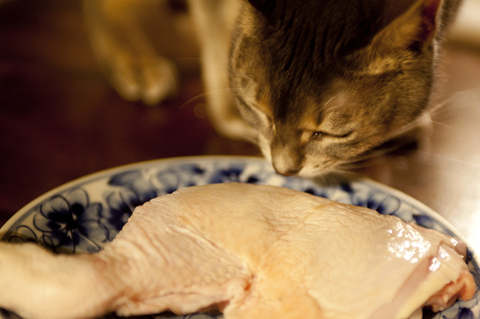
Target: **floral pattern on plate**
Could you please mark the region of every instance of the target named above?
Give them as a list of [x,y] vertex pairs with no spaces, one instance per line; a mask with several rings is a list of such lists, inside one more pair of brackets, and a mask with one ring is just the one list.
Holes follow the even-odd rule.
[[[155,197],[171,193],[184,187],[216,183],[235,182],[276,185],[303,191],[344,203],[368,207],[381,213],[395,215],[408,222],[413,222],[458,237],[457,232],[439,216],[417,201],[399,192],[372,181],[333,175],[317,179],[306,179],[280,176],[274,172],[269,163],[260,158],[216,157],[189,157],[154,161],[130,165],[101,172],[82,178],[55,189],[32,202],[16,214],[1,230],[2,240],[11,242],[34,241],[57,253],[96,252],[116,236],[132,213],[135,207]],[[479,291],[472,300],[458,302],[448,309],[435,315],[426,313],[425,318],[446,319],[480,319]],[[202,319],[221,318],[221,315],[195,314],[184,316],[175,316],[171,314],[154,315],[143,318]],[[478,260],[469,253],[468,265],[479,287],[480,285],[480,273]],[[2,310],[0,317],[9,318],[17,317]],[[103,318],[117,318],[114,314]]]

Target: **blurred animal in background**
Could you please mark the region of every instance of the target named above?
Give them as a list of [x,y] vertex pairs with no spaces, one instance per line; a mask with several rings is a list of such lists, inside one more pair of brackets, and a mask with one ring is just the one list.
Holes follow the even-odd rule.
[[[315,176],[347,167],[352,163],[376,154],[379,149],[421,139],[423,128],[428,128],[435,102],[432,96],[438,86],[438,61],[446,29],[454,19],[461,0],[321,0],[194,0],[183,2],[179,0],[84,0],[86,17],[94,50],[108,78],[120,95],[129,100],[142,100],[147,104],[157,104],[175,93],[178,85],[176,66],[168,59],[158,54],[144,30],[147,18],[154,10],[161,15],[153,21],[158,24],[156,36],[165,39],[162,49],[177,51],[186,56],[200,56],[206,94],[207,110],[213,125],[220,134],[229,138],[249,140],[257,144],[278,173],[286,175]],[[170,31],[159,31],[166,26]]]

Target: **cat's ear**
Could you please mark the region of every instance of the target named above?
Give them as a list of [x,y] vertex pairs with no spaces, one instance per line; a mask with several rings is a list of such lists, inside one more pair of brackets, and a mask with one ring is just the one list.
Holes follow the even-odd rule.
[[406,49],[414,51],[419,51],[426,46],[430,45],[435,36],[439,26],[440,20],[441,7],[443,0],[417,0],[407,11],[394,20],[375,36],[372,43],[373,48],[378,53],[401,49]]

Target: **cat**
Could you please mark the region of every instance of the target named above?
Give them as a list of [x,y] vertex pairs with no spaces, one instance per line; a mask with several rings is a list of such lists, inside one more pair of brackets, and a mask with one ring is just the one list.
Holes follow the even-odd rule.
[[[213,125],[220,134],[230,138],[245,139],[258,144],[263,154],[279,174],[311,177],[325,174],[364,158],[389,141],[410,135],[415,136],[419,127],[428,125],[434,104],[432,96],[438,80],[438,60],[447,27],[452,24],[461,1],[457,0],[255,0],[190,0],[187,7],[182,7],[179,1],[168,2],[180,7],[191,21],[199,43],[208,112]],[[142,99],[148,103],[155,104],[175,91],[177,84],[175,68],[172,63],[156,54],[145,40],[131,15],[139,0],[84,0],[94,48],[121,93],[131,99]],[[128,24],[125,28],[127,36],[135,40],[135,54],[121,46],[102,18],[106,13]],[[130,9],[116,12],[122,6]],[[136,70],[130,69],[137,62]],[[149,3],[158,0],[142,0]]]

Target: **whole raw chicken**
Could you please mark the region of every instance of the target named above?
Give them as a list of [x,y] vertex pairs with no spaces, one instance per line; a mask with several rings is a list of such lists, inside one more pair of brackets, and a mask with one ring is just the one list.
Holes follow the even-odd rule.
[[377,319],[420,318],[422,306],[431,306],[435,312],[448,306],[458,298],[467,300],[473,296],[476,287],[464,261],[465,246],[443,234],[405,223],[396,217],[381,215],[369,209],[345,205],[304,193],[279,187],[229,183],[186,188],[169,195],[157,198],[137,208],[119,235],[99,253],[79,255],[55,255],[34,244],[0,244],[0,305],[26,318],[89,318],[112,312],[127,316],[172,311],[178,314],[190,313],[217,306],[226,319],[317,319],[326,318]]

